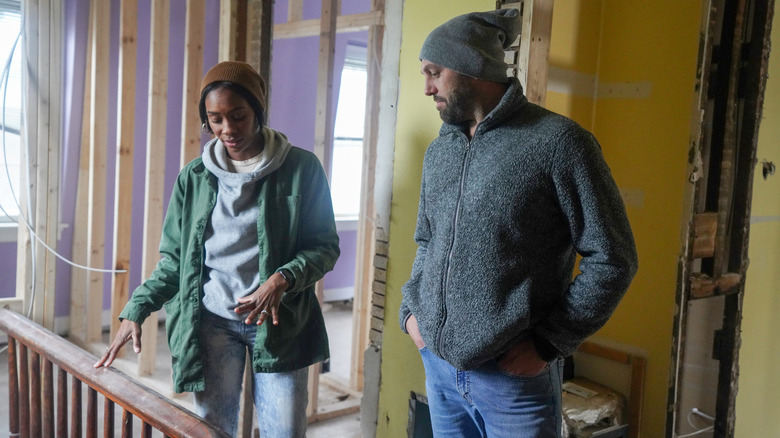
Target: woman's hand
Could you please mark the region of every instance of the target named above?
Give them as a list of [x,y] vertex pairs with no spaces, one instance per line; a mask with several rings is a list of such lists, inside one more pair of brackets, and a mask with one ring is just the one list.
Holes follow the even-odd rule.
[[121,323],[116,335],[112,343],[106,350],[102,357],[93,365],[94,369],[103,366],[107,367],[112,364],[119,351],[129,340],[133,339],[133,348],[136,354],[141,352],[141,325],[125,318]]
[[249,312],[249,314],[245,320],[245,324],[251,324],[256,318],[258,326],[263,324],[270,316],[274,325],[278,325],[278,310],[284,291],[289,287],[289,283],[279,272],[275,273],[253,293],[238,300],[240,304],[233,310],[238,314]]

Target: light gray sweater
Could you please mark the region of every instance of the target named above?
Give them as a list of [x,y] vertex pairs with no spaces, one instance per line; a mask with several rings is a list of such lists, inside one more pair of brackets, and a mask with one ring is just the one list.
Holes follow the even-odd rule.
[[256,183],[281,166],[291,146],[285,135],[264,126],[263,131],[265,143],[260,160],[251,173],[235,173],[228,171],[228,156],[221,141],[214,139],[205,145],[202,157],[205,167],[218,178],[218,188],[216,202],[206,229],[204,242],[207,277],[203,286],[203,305],[211,312],[228,319],[240,320],[246,317],[232,311],[238,304],[238,298],[251,294],[260,286],[259,261],[260,254],[257,242],[259,210],[255,195]]
[[[410,314],[414,314],[427,348],[459,369],[471,369],[499,356],[517,342],[530,336],[545,359],[571,354],[584,339],[605,324],[628,287],[637,269],[637,254],[623,202],[595,137],[571,120],[528,102],[518,81],[514,78],[498,106],[479,124],[470,142],[464,127],[444,124],[425,154],[415,241],[419,244],[409,281],[404,285],[400,316],[402,330]],[[581,254],[580,273],[572,280],[576,253]]]

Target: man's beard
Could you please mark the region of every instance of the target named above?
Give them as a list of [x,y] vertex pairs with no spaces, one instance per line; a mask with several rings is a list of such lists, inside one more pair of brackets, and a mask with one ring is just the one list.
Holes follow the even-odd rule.
[[468,83],[468,78],[464,76],[459,76],[452,88],[451,94],[448,99],[443,99],[446,104],[440,112],[440,117],[445,123],[458,125],[474,118],[474,89]]

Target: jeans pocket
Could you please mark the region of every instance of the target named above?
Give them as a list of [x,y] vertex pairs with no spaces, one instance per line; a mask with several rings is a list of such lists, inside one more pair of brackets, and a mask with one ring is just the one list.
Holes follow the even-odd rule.
[[500,366],[499,362],[494,359],[493,363],[498,372],[505,376],[515,379],[535,379],[544,376],[549,373],[550,369],[550,363],[548,362],[538,373],[534,374],[516,374],[509,371]]

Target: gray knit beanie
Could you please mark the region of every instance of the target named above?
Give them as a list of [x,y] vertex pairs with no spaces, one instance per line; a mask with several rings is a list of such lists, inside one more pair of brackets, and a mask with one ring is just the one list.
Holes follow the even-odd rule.
[[455,17],[433,30],[425,40],[420,53],[420,58],[477,79],[499,82],[507,82],[508,78],[504,50],[508,49],[522,29],[518,9],[501,9],[486,12],[475,12]]

